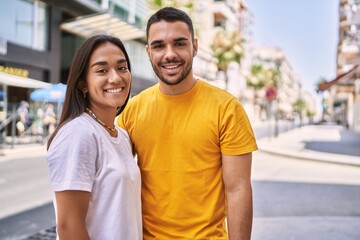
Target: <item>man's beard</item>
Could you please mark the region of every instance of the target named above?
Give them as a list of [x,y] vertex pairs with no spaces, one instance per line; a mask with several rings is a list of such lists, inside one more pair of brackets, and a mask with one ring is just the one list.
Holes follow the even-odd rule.
[[188,76],[192,69],[192,59],[190,63],[188,70],[187,68],[174,82],[171,82],[164,77],[164,76],[160,74],[160,69],[158,72],[152,63],[152,67],[155,73],[160,80],[167,85],[174,86],[172,85],[176,85],[180,83]]

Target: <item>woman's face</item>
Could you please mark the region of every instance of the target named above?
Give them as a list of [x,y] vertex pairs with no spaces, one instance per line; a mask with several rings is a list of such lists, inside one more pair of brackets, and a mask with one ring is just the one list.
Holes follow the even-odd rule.
[[124,104],[128,96],[130,90],[131,76],[125,56],[121,49],[117,45],[107,42],[99,45],[95,48],[91,56],[87,67],[86,84],[85,91],[87,92],[87,96],[89,100],[89,108],[94,112],[101,112],[109,110],[113,111]]

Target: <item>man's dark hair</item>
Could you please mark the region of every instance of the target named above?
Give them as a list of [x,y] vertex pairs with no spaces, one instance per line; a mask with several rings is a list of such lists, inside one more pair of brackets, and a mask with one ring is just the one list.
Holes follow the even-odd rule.
[[152,24],[157,23],[163,20],[167,22],[171,22],[180,21],[186,23],[191,33],[193,40],[194,38],[194,33],[193,24],[191,18],[183,11],[182,10],[171,7],[166,7],[159,10],[150,17],[147,23],[146,35],[148,39],[149,34],[149,30]]

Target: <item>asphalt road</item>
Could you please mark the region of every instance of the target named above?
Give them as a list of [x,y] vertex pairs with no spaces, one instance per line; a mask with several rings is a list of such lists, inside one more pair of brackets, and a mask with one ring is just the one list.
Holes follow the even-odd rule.
[[[301,160],[276,156],[258,151],[254,153],[252,174],[254,199],[254,219],[252,240],[360,240],[360,171],[359,167]],[[20,240],[22,236],[34,234],[40,230],[54,226],[54,216],[52,204],[50,203],[52,194],[48,185],[47,168],[44,156],[44,151],[40,149],[15,154],[11,157],[6,159],[0,157],[0,240]]]
[[252,240],[360,240],[360,169],[357,167],[301,160],[282,157],[256,152],[254,156],[252,176],[253,180],[254,210],[254,220]]

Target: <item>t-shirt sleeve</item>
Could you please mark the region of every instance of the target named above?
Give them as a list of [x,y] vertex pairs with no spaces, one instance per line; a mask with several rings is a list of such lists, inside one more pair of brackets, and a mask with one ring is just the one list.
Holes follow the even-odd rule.
[[223,114],[221,118],[220,131],[220,141],[221,153],[229,155],[238,155],[248,153],[257,150],[257,146],[255,136],[253,131],[249,120],[245,111],[237,99],[232,99],[229,103],[225,108]]
[[96,173],[96,165],[98,144],[94,134],[85,126],[68,126],[66,125],[61,128],[52,142],[47,154],[47,159],[49,172],[49,176],[52,188],[54,191],[75,190],[79,190],[91,192]]
[[123,111],[118,117],[116,121],[116,124],[120,127],[128,131],[129,131],[129,128],[131,128],[130,124],[132,120],[134,117],[134,109],[136,106],[134,102],[135,97],[137,96],[130,98],[127,104],[127,105]]
[[125,110],[118,116],[120,117],[118,117],[116,122],[117,126],[121,127],[122,129],[126,129],[125,124],[125,117],[126,113],[124,112]]

